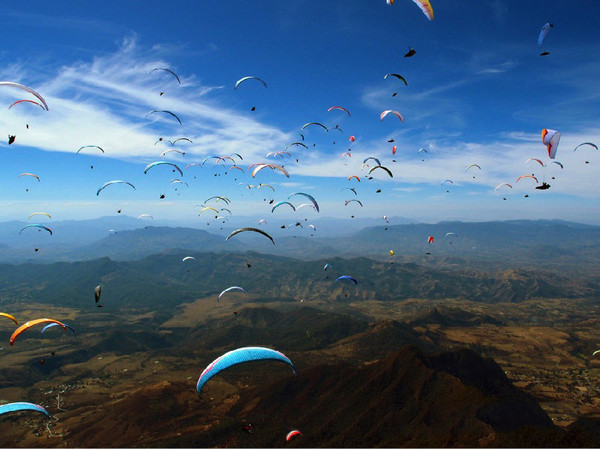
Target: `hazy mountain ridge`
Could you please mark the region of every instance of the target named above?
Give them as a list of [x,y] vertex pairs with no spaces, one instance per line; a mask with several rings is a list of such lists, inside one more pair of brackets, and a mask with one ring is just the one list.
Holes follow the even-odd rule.
[[[129,217],[107,217],[102,219],[79,222],[60,222],[50,225],[56,231],[52,237],[44,231],[27,230],[18,236],[18,230],[24,223],[18,222],[0,223],[0,246],[0,263],[21,263],[25,261],[48,263],[59,261],[91,260],[106,256],[116,260],[134,260],[178,248],[188,251],[203,251],[226,252],[253,251],[277,255],[286,254],[297,258],[312,259],[336,256],[353,257],[362,255],[379,258],[386,258],[389,250],[395,250],[396,259],[413,260],[422,263],[438,264],[440,258],[453,258],[457,264],[476,262],[479,267],[485,266],[492,269],[520,267],[541,267],[558,271],[562,269],[583,270],[599,275],[598,267],[600,260],[600,227],[556,220],[488,222],[442,222],[435,224],[408,224],[367,227],[349,236],[351,228],[344,222],[338,224],[339,230],[336,236],[323,237],[319,230],[310,233],[299,228],[285,229],[263,227],[275,237],[275,246],[261,235],[246,233],[225,242],[223,231],[218,234],[197,228],[157,226],[151,221],[136,220]],[[435,238],[432,244],[426,243],[429,235]],[[107,233],[111,224],[117,232]],[[451,259],[444,259],[441,263],[445,264]]]
[[[192,253],[158,254],[137,261],[119,262],[108,258],[70,263],[7,265],[0,266],[0,295],[2,305],[27,301],[79,307],[93,304],[93,288],[99,284],[103,285],[102,303],[118,309],[155,310],[170,310],[181,303],[190,302],[197,298],[215,295],[231,285],[239,285],[247,290],[247,301],[308,301],[316,299],[343,302],[371,299],[391,301],[413,298],[434,299],[456,298],[484,302],[517,302],[533,298],[555,298],[600,297],[600,283],[593,280],[529,270],[505,270],[490,274],[467,269],[461,270],[423,267],[419,265],[383,262],[365,258],[342,259],[338,258],[311,261],[254,253],[235,254],[221,253]],[[358,285],[345,281],[335,282],[337,276],[348,274],[357,279]],[[196,260],[182,262],[182,257],[192,255]],[[322,270],[325,263],[332,265],[327,271]]]

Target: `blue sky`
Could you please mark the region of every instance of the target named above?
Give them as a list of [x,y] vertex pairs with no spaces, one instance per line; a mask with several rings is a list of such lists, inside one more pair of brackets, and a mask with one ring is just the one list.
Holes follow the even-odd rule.
[[[435,18],[431,23],[411,0],[396,0],[392,7],[384,1],[300,1],[222,2],[160,1],[134,2],[6,2],[3,41],[1,79],[31,86],[47,99],[49,111],[24,103],[7,108],[15,100],[34,98],[19,90],[5,87],[0,92],[0,127],[17,137],[14,145],[1,144],[0,219],[25,220],[31,212],[46,211],[56,220],[116,215],[118,208],[131,217],[147,213],[158,219],[177,219],[183,224],[201,223],[196,205],[215,194],[232,198],[231,211],[238,216],[247,216],[251,226],[259,217],[284,221],[299,217],[281,207],[273,213],[264,198],[278,201],[299,190],[312,194],[321,204],[321,217],[359,217],[402,216],[422,221],[560,218],[598,224],[600,220],[600,189],[596,188],[600,167],[600,153],[590,147],[572,151],[580,142],[600,143],[600,95],[598,91],[600,42],[593,33],[600,17],[600,5],[589,1],[574,7],[567,1],[432,0]],[[234,153],[242,154],[244,174],[236,170],[229,172],[212,161],[183,171],[188,187],[170,182],[177,175],[164,166],[142,173],[147,163],[165,159],[180,166]],[[531,157],[549,161],[540,137],[542,128],[558,129],[563,134],[556,158],[564,167],[526,162]],[[293,149],[291,158],[275,161],[265,155],[300,140],[301,125],[314,121],[339,130],[311,126],[302,131],[308,149]],[[393,180],[380,170],[368,181],[362,159],[374,155],[395,174]],[[252,179],[247,168],[251,163],[268,162],[284,164],[291,178],[265,168]],[[547,191],[535,190],[531,179],[515,183],[519,176],[533,173],[553,186]],[[96,196],[97,188],[113,178],[130,181],[137,190],[118,184]],[[538,33],[546,22],[554,23],[541,51],[537,46]],[[234,91],[234,82],[247,74],[262,78],[268,87],[250,79]],[[405,123],[390,115],[380,122],[379,114],[388,108],[402,113]],[[165,114],[146,115],[153,110],[171,110],[181,118],[183,126]],[[168,67],[180,75],[181,85],[165,71],[150,71],[156,67]],[[75,155],[82,145],[99,145],[107,151],[103,156],[91,148]],[[384,79],[385,73],[399,73],[408,81],[408,87],[395,78]],[[181,142],[172,147],[165,141],[188,136],[194,143]],[[515,188],[504,193],[493,189],[505,181]],[[246,188],[261,183],[271,184],[276,190]],[[159,157],[169,147],[185,153]],[[332,105],[349,109],[351,117],[338,110],[327,112]],[[25,171],[37,174],[41,180],[17,176]],[[413,58],[402,58],[410,46],[417,50]],[[356,197],[365,207],[344,202]],[[482,171],[464,170],[476,162]],[[340,157],[350,147],[352,158]],[[356,187],[358,195],[354,196],[346,187]],[[357,174],[362,182],[346,179]],[[448,178],[455,184],[440,186]]]

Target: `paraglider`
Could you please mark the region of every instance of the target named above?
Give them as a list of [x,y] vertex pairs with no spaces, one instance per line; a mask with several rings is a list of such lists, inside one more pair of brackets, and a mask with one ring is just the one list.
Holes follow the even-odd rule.
[[15,341],[17,337],[30,328],[37,325],[47,323],[56,323],[61,326],[66,331],[66,326],[59,321],[52,319],[47,318],[38,319],[29,321],[22,325],[14,331],[9,340],[11,346],[14,345],[14,341]]
[[550,30],[554,25],[550,23],[546,23],[542,28],[539,35],[537,43],[538,48],[542,49],[541,48],[545,39],[547,35]]
[[280,156],[283,160],[283,155],[288,155],[286,156],[291,157],[291,155],[289,152],[285,151],[279,151],[275,152],[270,152],[265,156],[268,158],[272,155],[274,158],[278,156]]
[[100,146],[94,145],[86,145],[81,147],[76,151],[76,155],[77,154],[81,153],[79,152],[86,148],[95,148],[99,149],[102,153],[106,153],[105,152]]
[[289,205],[292,209],[294,211],[296,211],[296,209],[294,205],[289,202],[285,201],[280,201],[272,207],[272,214],[276,208],[280,206],[285,204]]
[[43,229],[47,231],[52,235],[53,233],[51,229],[41,224],[28,224],[21,229],[19,233],[20,235],[25,229],[30,228],[38,228]]
[[34,178],[37,179],[38,182],[40,182],[40,178],[36,175],[31,173],[23,173],[19,175],[18,178],[20,178],[24,176],[29,176]]
[[554,159],[556,154],[560,139],[561,133],[558,131],[550,129],[542,129],[542,140],[544,144],[547,148],[550,159]]
[[104,183],[97,191],[97,197],[101,191],[107,187],[111,185],[116,184],[122,183],[126,184],[130,186],[135,190],[136,189],[134,185],[126,181],[120,180],[114,180]]
[[294,142],[287,145],[286,145],[285,149],[288,149],[290,146],[297,145],[304,147],[306,149],[308,149],[308,147],[304,144],[301,142]]
[[293,438],[299,436],[303,436],[301,432],[298,430],[291,430],[286,436],[286,442],[288,442]]
[[530,178],[534,180],[537,184],[538,180],[535,176],[531,175],[522,175],[524,176],[519,176],[516,181],[518,183],[521,179],[526,178]]
[[187,256],[183,258],[182,261],[183,262],[191,260],[197,260],[192,256]]
[[24,90],[33,95],[41,101],[46,111],[50,110],[49,109],[47,104],[43,97],[38,93],[34,90],[29,87],[23,85],[18,83],[6,81],[2,81],[1,83],[0,81],[0,86],[5,86],[18,88]]
[[94,288],[95,304],[96,302],[97,306],[101,298],[102,292],[102,285],[99,285]]
[[267,167],[281,171],[288,179],[289,177],[289,173],[281,166],[273,164],[258,164],[254,169],[252,172],[252,177],[254,178],[257,173],[263,169]]
[[6,317],[7,318],[11,320],[16,324],[18,325],[18,323],[15,317],[9,314],[0,312],[0,316]]
[[313,196],[306,193],[300,192],[296,192],[289,195],[288,196],[288,200],[289,198],[295,195],[300,195],[305,197],[309,199],[312,203],[317,212],[320,212],[319,206],[317,202]]
[[382,121],[387,115],[391,113],[395,115],[399,118],[401,122],[404,122],[404,120],[402,116],[399,112],[391,110],[384,110],[380,115],[380,121]]
[[347,113],[349,117],[350,116],[351,116],[350,112],[346,109],[342,107],[338,106],[333,106],[328,109],[328,113],[329,112],[335,109],[341,110]]
[[184,184],[185,186],[189,187],[189,184],[184,181],[183,181],[179,179],[171,179],[170,182],[172,184],[176,184],[176,183],[180,184]]
[[159,165],[169,165],[173,167],[179,172],[181,176],[183,176],[183,172],[182,171],[176,164],[165,161],[157,161],[151,163],[146,166],[144,170],[144,174],[148,174],[146,173],[152,168]]
[[357,202],[362,208],[363,206],[363,205],[361,201],[356,199],[352,199],[351,200],[347,200],[345,201],[345,205],[346,207],[349,203],[353,202]]
[[415,49],[410,47],[409,46],[409,51],[404,55],[405,59],[407,57],[411,57],[415,55],[416,53]]
[[[422,11],[429,20],[432,21],[434,17],[433,9],[429,1],[430,0],[413,0],[414,3],[417,4]],[[386,0],[387,5],[393,5],[394,1],[395,0]]]
[[193,141],[188,138],[184,137],[180,137],[182,138],[177,138],[176,140],[172,141],[167,141],[169,142],[171,146],[173,146],[179,141],[186,141],[190,143],[193,143]]
[[303,203],[296,207],[296,209],[297,211],[305,207],[309,207],[314,209],[313,210],[317,211],[314,205],[309,203]]
[[155,71],[159,71],[160,70],[165,71],[169,73],[175,77],[179,84],[181,84],[180,78],[179,77],[175,72],[170,69],[166,68],[155,68],[150,71],[150,73],[151,73]]
[[326,270],[332,266],[328,263],[326,263],[323,268],[324,271],[328,271]]
[[380,159],[378,159],[374,157],[368,157],[363,160],[363,163],[365,163],[369,160],[373,160],[378,164],[376,165],[381,166],[381,164],[379,160]]
[[354,175],[352,175],[348,177],[348,180],[352,180],[350,179],[354,178],[359,182],[361,182],[358,176]]
[[379,169],[381,169],[385,171],[389,176],[393,178],[393,175],[391,171],[386,167],[379,165],[377,165],[369,170],[369,174],[371,174],[374,170]]
[[[40,333],[44,333],[47,329],[58,326],[60,325],[57,323],[51,323],[45,326],[44,326],[40,332]],[[76,333],[74,329],[70,326],[67,324],[65,324],[63,323],[66,329],[69,329],[74,336]]]
[[232,286],[222,291],[219,295],[217,299],[218,302],[222,296],[226,293],[232,291],[239,291],[243,293],[247,293],[246,292],[242,287],[236,286]]
[[254,76],[246,76],[235,82],[234,89],[237,89],[241,83],[251,79],[257,80],[258,82],[262,83],[265,88],[267,88],[267,86],[266,82],[259,78]]
[[596,150],[598,150],[598,146],[596,144],[589,142],[585,142],[576,146],[574,150],[575,151],[579,148],[585,145],[586,145],[590,146]]
[[13,102],[8,108],[9,110],[14,106],[17,104],[23,103],[27,103],[34,104],[40,107],[44,110],[45,110],[45,107],[41,104],[35,101],[31,100],[20,100]]
[[231,233],[226,237],[226,241],[227,241],[232,237],[242,232],[247,232],[249,231],[256,232],[263,235],[269,239],[274,245],[275,243],[273,239],[270,235],[265,232],[261,230],[256,228],[247,227],[245,228],[241,228],[236,230]]
[[449,243],[451,246],[452,242],[452,239],[457,236],[454,232],[449,232],[445,234],[445,238],[447,238],[449,239]]
[[327,131],[329,130],[326,126],[321,123],[317,122],[310,122],[305,124],[304,124],[301,129],[303,130],[307,127],[311,125],[316,125],[321,127]]
[[291,367],[295,376],[296,372],[290,359],[280,352],[264,347],[243,347],[226,353],[216,359],[205,368],[198,379],[196,389],[199,395],[204,385],[215,375],[222,371],[238,364],[252,361],[267,360],[281,361],[287,364]]
[[182,151],[175,149],[169,149],[164,151],[158,156],[161,157],[162,157],[171,152],[173,152],[183,155],[181,156],[185,156],[186,153]]
[[555,164],[559,166],[560,166],[561,169],[564,169],[564,167],[562,163],[558,161],[550,161],[549,164]]
[[212,196],[205,200],[203,204],[205,204],[211,200],[216,198],[216,202],[218,202],[220,200],[224,201],[228,206],[231,202],[232,201],[228,198],[223,196]]
[[201,213],[208,210],[212,210],[213,211],[217,214],[220,212],[216,209],[212,207],[202,207],[202,208],[199,213]]
[[427,244],[432,244],[434,242],[434,238],[433,236],[429,236],[427,242],[429,243]]
[[511,185],[507,183],[502,183],[498,185],[495,189],[496,190],[498,190],[500,187],[505,186],[506,186],[512,189],[512,185]]
[[169,114],[170,115],[178,121],[181,126],[182,124],[182,123],[180,119],[177,115],[170,111],[166,110],[153,110],[148,113],[145,118],[154,113],[159,113],[157,112]]
[[529,158],[526,162],[526,164],[532,161],[538,162],[542,167],[545,167],[545,165],[540,159],[534,158]]
[[391,76],[395,77],[401,81],[407,86],[407,82],[404,77],[398,74],[394,73],[389,73],[384,76],[384,79],[386,79]]
[[5,404],[0,406],[0,415],[12,412],[25,411],[23,410],[39,412],[43,414],[48,418],[50,418],[49,414],[44,407],[32,403],[24,402],[16,402],[12,403]]
[[346,280],[353,282],[356,286],[358,284],[357,280],[351,276],[347,275],[342,275],[337,278],[335,282]]

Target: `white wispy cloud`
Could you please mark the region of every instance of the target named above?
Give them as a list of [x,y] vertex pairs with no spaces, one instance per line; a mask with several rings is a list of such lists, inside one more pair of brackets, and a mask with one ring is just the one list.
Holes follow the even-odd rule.
[[[165,149],[154,144],[159,136],[186,136],[193,141],[193,145],[186,145],[185,150],[191,160],[213,154],[242,153],[249,158],[258,157],[271,149],[277,149],[290,140],[289,136],[275,127],[244,116],[222,104],[210,94],[224,87],[204,85],[193,76],[181,76],[181,87],[159,73],[150,71],[156,67],[169,67],[168,61],[158,58],[154,52],[139,49],[134,39],[126,39],[115,54],[96,57],[90,62],[81,62],[62,67],[52,78],[36,88],[46,98],[51,111],[32,111],[31,105],[19,105],[1,115],[9,129],[22,129],[24,123],[29,123],[33,132],[19,134],[20,144],[50,151],[73,152],[83,145],[99,145],[106,150],[105,156],[119,159],[148,161],[157,157]],[[5,89],[0,92],[0,100],[5,101],[22,97],[23,93]],[[181,127],[171,116],[158,114],[146,115],[153,110],[169,110],[179,116],[183,123]],[[20,80],[26,77],[22,67],[11,72]],[[167,94],[159,96],[167,84],[169,88]]]

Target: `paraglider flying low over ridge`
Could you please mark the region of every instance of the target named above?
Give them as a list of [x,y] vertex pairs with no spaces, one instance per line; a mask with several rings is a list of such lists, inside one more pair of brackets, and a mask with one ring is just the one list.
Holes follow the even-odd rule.
[[50,418],[50,416],[46,409],[42,406],[31,403],[25,402],[16,402],[12,403],[5,404],[0,406],[0,415],[7,413],[13,412],[26,411],[34,411],[39,412],[43,414],[48,418]]
[[16,338],[24,332],[32,327],[40,324],[49,323],[56,323],[60,325],[66,331],[66,326],[59,321],[53,319],[45,318],[41,318],[43,319],[38,319],[26,322],[14,331],[9,340],[10,346],[14,345]]
[[233,291],[239,291],[243,293],[247,293],[246,292],[242,287],[236,286],[231,286],[221,292],[218,296],[217,301],[219,301],[222,296],[226,293]]
[[346,280],[353,282],[356,286],[358,284],[357,280],[351,276],[347,275],[341,275],[343,276],[339,276],[335,281],[336,282]]
[[102,285],[97,285],[94,289],[95,303],[98,304],[101,298],[102,292]]
[[300,436],[303,436],[301,432],[298,430],[291,430],[286,436],[286,442],[289,442],[292,438]]
[[228,352],[222,355],[209,364],[202,372],[197,382],[196,389],[198,394],[200,394],[205,384],[214,376],[224,370],[239,364],[253,361],[270,360],[283,362],[289,365],[292,369],[295,376],[296,374],[295,369],[290,359],[280,352],[269,348],[261,347],[243,347]]
[[18,325],[18,323],[15,317],[7,313],[1,313],[0,311],[0,316],[6,317],[7,318],[11,320],[16,324]]

